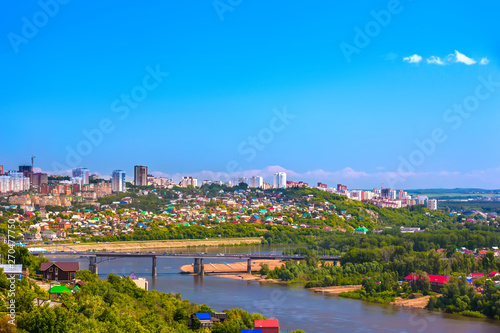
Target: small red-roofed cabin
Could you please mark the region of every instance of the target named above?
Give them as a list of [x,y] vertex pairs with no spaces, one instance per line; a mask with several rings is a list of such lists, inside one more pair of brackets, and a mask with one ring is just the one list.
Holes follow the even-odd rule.
[[496,272],[492,271],[494,272],[490,272],[488,275],[490,278],[498,276],[500,276],[500,273]]
[[263,333],[279,333],[279,325],[278,320],[255,320],[254,323],[255,329],[261,330],[262,332]]
[[[428,275],[430,282],[431,290],[435,292],[440,292],[444,284],[449,282],[450,278],[446,276],[432,275]],[[412,273],[404,278],[405,282],[406,282],[411,286],[415,283],[417,279],[421,278],[418,274],[414,273]]]
[[472,273],[471,272],[470,277],[472,280],[476,280],[484,277],[484,274],[482,273]]

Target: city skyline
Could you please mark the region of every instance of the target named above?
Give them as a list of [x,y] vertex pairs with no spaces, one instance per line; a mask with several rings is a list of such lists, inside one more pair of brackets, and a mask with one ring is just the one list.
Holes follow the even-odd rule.
[[[282,170],[293,178],[311,182],[348,183],[359,188],[369,188],[385,182],[400,188],[452,188],[459,187],[500,188],[500,159],[494,155],[500,135],[496,128],[500,115],[496,109],[500,101],[498,57],[500,38],[496,33],[495,14],[500,5],[493,1],[456,6],[418,1],[375,1],[368,3],[321,3],[301,5],[278,1],[265,5],[245,3],[223,12],[214,8],[212,3],[180,4],[157,3],[122,6],[116,0],[98,5],[73,2],[59,5],[57,13],[30,35],[27,23],[43,9],[37,2],[8,4],[9,15],[0,25],[5,37],[0,44],[0,65],[9,85],[0,93],[4,114],[22,114],[26,122],[23,126],[6,126],[0,134],[1,141],[10,143],[0,146],[0,163],[14,170],[19,165],[29,165],[32,154],[38,156],[34,164],[45,172],[62,173],[82,165],[106,176],[119,167],[133,176],[133,165],[141,163],[150,167],[150,173],[163,173],[171,177],[190,175],[203,179],[261,174],[264,178]],[[302,24],[291,24],[291,17]],[[96,10],[107,15],[94,15]]]

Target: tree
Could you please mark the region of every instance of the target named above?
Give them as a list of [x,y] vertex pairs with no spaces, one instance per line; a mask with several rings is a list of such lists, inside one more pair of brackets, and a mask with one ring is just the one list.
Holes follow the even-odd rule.
[[269,274],[270,269],[268,264],[264,264],[266,263],[262,264],[261,265],[261,269],[259,270],[259,274],[261,275],[265,275]]

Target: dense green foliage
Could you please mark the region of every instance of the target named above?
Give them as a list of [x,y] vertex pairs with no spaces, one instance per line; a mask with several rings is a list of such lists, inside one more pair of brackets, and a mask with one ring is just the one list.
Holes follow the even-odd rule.
[[[12,253],[12,249],[9,254],[9,245],[2,243],[0,243],[0,257],[5,261],[4,264],[20,264],[24,266],[22,267],[28,268],[31,275],[34,275],[36,271],[40,269],[41,262],[48,262],[48,259],[31,255],[26,247],[18,246],[13,246],[14,253]],[[8,261],[12,259],[14,261]]]
[[440,309],[447,312],[458,313],[468,316],[478,317],[482,317],[486,316],[495,319],[500,320],[500,287],[496,287],[493,282],[489,280],[485,282],[483,293],[477,293],[473,287],[468,285],[464,278],[458,279],[454,278],[450,283],[444,285],[441,297],[431,297],[427,308],[431,310]]
[[[16,292],[17,328],[19,332],[104,332],[192,332],[188,325],[189,316],[193,313],[200,312],[214,312],[207,305],[197,305],[181,298],[179,294],[174,295],[155,291],[148,291],[138,288],[132,280],[109,274],[107,281],[100,280],[88,271],[79,271],[77,277],[89,280],[80,290],[72,294],[63,294],[61,300],[65,306],[43,307],[33,305],[33,299],[36,297],[48,299],[48,293],[41,289],[35,284],[24,279],[17,285]],[[243,329],[252,329],[254,319],[266,319],[258,314],[250,314],[240,309],[226,310],[229,317],[228,321],[218,324],[211,330],[198,330],[202,332],[238,333]],[[6,308],[0,308],[0,312],[5,312]]]

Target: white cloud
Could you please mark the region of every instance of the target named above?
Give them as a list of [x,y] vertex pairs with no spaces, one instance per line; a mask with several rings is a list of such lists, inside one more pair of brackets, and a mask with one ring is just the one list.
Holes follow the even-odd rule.
[[[457,50],[456,49],[454,53],[450,54],[443,58],[434,55],[430,56],[426,59],[426,64],[442,65],[441,66],[454,63],[462,63],[468,65],[475,65],[478,61],[465,55]],[[422,61],[422,57],[418,54],[414,54],[414,55],[402,58],[404,61],[410,63],[419,63]],[[485,57],[479,59],[479,64],[484,65],[488,64],[489,60]]]
[[426,61],[428,64],[445,65],[445,63],[440,57],[434,56],[432,56],[428,58],[427,57]]
[[465,65],[472,65],[476,63],[477,62],[473,59],[468,57],[456,50],[455,51],[455,62],[467,64]]
[[481,59],[479,63],[482,65],[486,65],[490,62],[489,59],[488,59],[485,57]]
[[420,63],[422,61],[422,57],[420,55],[416,54],[414,54],[414,55],[406,57],[403,58],[403,61],[405,61],[409,63]]

